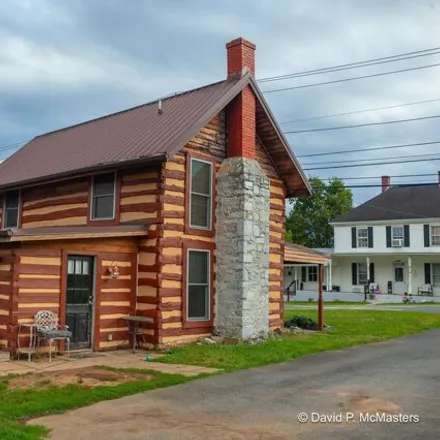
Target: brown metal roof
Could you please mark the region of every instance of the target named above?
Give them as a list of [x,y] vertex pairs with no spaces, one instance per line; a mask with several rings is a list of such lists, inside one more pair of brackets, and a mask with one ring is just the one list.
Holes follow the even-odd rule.
[[255,81],[249,72],[240,77],[230,79],[178,94],[126,110],[36,137],[0,165],[0,189],[8,189],[56,179],[69,177],[110,167],[114,168],[140,162],[164,161],[176,153],[205,125],[249,84],[253,89],[276,138],[273,149],[273,161],[286,185],[288,196],[297,196],[308,195],[311,191],[309,183],[274,119]]
[[235,89],[240,80],[216,83],[166,98],[161,100],[162,114],[158,113],[158,100],[153,102],[36,137],[0,165],[0,187],[37,180],[43,178],[72,173],[76,171],[107,165],[114,165],[167,154],[182,147],[179,141],[187,130],[192,128],[217,103]]
[[324,264],[331,259],[330,255],[297,244],[291,243],[285,243],[284,264],[292,263],[301,264],[299,263],[310,264]]

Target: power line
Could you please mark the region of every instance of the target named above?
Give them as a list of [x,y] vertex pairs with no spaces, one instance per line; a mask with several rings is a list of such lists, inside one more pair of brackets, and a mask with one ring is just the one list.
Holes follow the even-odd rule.
[[321,68],[300,72],[258,79],[257,82],[261,83],[282,80],[298,77],[315,75],[323,73],[331,73],[329,72],[344,70],[362,67],[368,67],[372,65],[401,61],[414,58],[426,56],[435,55],[439,53],[440,46],[434,48],[411,52],[367,60],[349,63],[333,66]]
[[[387,177],[393,178],[397,178],[418,177],[427,177],[436,176],[439,174],[435,173],[430,173],[426,174],[416,174],[396,175],[392,175]],[[353,180],[374,179],[379,179],[383,176],[366,176],[362,177],[337,177],[344,180]],[[324,179],[320,179],[323,180],[331,180],[334,178],[326,178]]]
[[388,165],[404,163],[411,163],[431,161],[440,161],[440,156],[439,158],[419,159],[414,160],[394,161],[378,162],[370,164],[362,164],[354,165],[356,164],[346,165],[335,165],[327,167],[319,167],[307,168],[303,168],[304,171],[321,170],[333,169],[344,168],[353,168],[371,166],[375,166]]
[[401,73],[406,72],[419,70],[436,67],[440,66],[440,62],[435,64],[426,65],[410,68],[397,70],[393,71],[367,75],[356,77],[347,78],[316,83],[306,84],[297,86],[274,89],[263,91],[263,93],[267,94],[279,92],[299,89],[332,84],[340,83],[344,82],[377,77]]
[[437,156],[439,153],[431,153],[427,154],[423,154],[407,155],[396,157],[397,156],[380,157],[376,157],[365,159],[352,159],[340,161],[321,162],[315,163],[310,163],[302,164],[302,166],[317,165],[341,164],[348,163],[369,162],[373,161],[382,160],[407,159],[424,157],[429,156]]
[[378,150],[393,149],[409,147],[416,146],[423,146],[439,144],[440,141],[434,141],[430,142],[417,143],[405,144],[401,144],[386,146],[371,147],[347,150],[339,150],[331,152],[327,152],[315,153],[305,155],[301,155],[295,156],[298,158],[312,157],[316,157],[332,155],[336,155],[350,153],[355,153],[363,151],[373,151]]
[[413,118],[396,120],[376,122],[359,124],[351,125],[340,126],[319,128],[314,129],[310,129],[291,131],[285,131],[284,134],[293,134],[304,133],[317,132],[338,130],[345,129],[360,128],[370,126],[374,126],[387,125],[391,124],[409,122],[432,119],[440,117],[440,115],[432,115],[428,116]]
[[389,106],[353,111],[328,115],[313,117],[306,118],[280,122],[280,124],[285,124],[302,122],[314,120],[320,120],[334,117],[347,116],[357,114],[377,111],[397,108],[402,107],[422,104],[436,102],[440,101],[440,97],[435,99],[407,103]]

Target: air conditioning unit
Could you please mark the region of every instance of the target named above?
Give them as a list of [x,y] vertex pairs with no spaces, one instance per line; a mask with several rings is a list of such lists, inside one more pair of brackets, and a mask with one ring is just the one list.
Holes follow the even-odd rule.
[[399,238],[400,239],[393,239],[392,242],[392,247],[403,247],[403,239]]

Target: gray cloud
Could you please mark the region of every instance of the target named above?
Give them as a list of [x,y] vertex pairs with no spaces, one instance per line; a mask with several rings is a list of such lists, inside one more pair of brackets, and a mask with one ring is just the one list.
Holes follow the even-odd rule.
[[[199,0],[130,1],[110,0],[39,0],[7,0],[2,3],[0,26],[0,147],[27,139],[37,134],[142,103],[160,96],[222,79],[225,75],[225,43],[240,35],[257,43],[257,73],[260,78],[440,46],[438,28],[440,5],[437,1],[385,0],[358,2],[347,0],[309,0],[305,2],[279,1],[225,0],[218,2],[203,2]],[[440,97],[439,67],[377,78],[265,95],[279,121],[283,121]],[[295,134],[287,136],[296,154],[394,144],[440,140],[439,120],[328,132]],[[440,102],[376,112],[284,125],[285,130],[312,128],[415,117],[440,113]],[[440,167],[440,161],[433,162],[315,171],[320,177],[418,173],[435,173]],[[262,84],[263,90],[392,70],[440,61],[440,55],[415,60],[328,75]],[[381,156],[378,152],[302,159],[303,164]],[[384,156],[439,152],[439,146],[383,151]],[[355,191],[355,200],[359,202],[377,193],[379,189],[363,189]]]

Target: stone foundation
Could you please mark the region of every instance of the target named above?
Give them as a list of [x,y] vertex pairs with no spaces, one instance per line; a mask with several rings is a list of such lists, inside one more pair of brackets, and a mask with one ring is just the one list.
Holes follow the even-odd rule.
[[270,185],[269,180],[256,160],[239,157],[225,159],[217,176],[216,243],[216,304],[215,327],[216,333],[223,336],[236,337],[247,340],[266,336],[269,330],[269,226],[270,204]]

